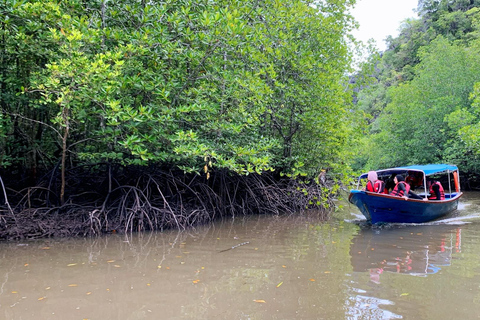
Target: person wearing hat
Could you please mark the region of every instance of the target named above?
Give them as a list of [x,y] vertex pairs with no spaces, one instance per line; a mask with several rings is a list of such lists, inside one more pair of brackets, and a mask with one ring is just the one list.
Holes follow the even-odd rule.
[[410,185],[406,183],[404,178],[402,174],[397,174],[394,178],[395,185],[394,189],[390,192],[390,195],[401,197],[403,197],[407,201],[408,197],[410,190]]

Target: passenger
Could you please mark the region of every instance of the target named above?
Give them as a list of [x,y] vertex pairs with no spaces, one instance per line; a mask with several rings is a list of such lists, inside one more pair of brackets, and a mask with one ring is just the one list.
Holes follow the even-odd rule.
[[379,192],[385,194],[389,195],[387,194],[389,194],[388,188],[387,190],[386,183],[382,180],[384,179],[379,178],[379,180],[383,182],[384,186],[383,192]]
[[385,186],[385,193],[388,194],[393,190],[396,184],[394,181],[394,179],[396,175],[394,172],[386,181]]
[[414,199],[424,200],[424,198],[423,198],[419,195],[413,192],[412,191],[411,189],[408,194],[408,197]]
[[[387,182],[382,182],[385,184],[385,188],[384,188],[382,193],[384,194],[388,194],[391,192],[388,192],[387,183]],[[383,181],[384,179],[383,177],[382,179],[378,179]]]
[[404,181],[404,177],[399,174],[394,177],[395,186],[390,195],[401,197],[403,197],[406,201],[408,198],[409,193],[410,189],[410,186]]
[[429,191],[430,195],[428,198],[428,200],[445,200],[445,193],[443,187],[439,181],[434,180],[430,180],[426,183],[429,187]]
[[378,193],[384,193],[385,185],[383,181],[378,179],[378,174],[374,171],[369,171],[368,174],[367,179],[368,179],[366,187],[366,191]]
[[407,177],[405,178],[405,182],[409,184],[411,188],[411,190],[413,190],[423,185],[423,173],[421,172],[413,171],[409,171]]

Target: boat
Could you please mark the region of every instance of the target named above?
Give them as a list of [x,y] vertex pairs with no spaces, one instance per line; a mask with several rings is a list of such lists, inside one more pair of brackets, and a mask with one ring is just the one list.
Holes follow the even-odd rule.
[[[373,224],[386,223],[423,223],[435,220],[447,215],[457,209],[459,200],[463,194],[460,189],[459,172],[457,166],[446,164],[430,164],[426,165],[416,165],[378,170],[376,171],[379,179],[385,181],[398,174],[415,178],[411,185],[411,189],[419,188],[421,192],[413,191],[421,199],[410,198],[406,199],[401,197],[385,194],[366,191],[362,187],[366,181],[368,173],[365,173],[359,176],[356,189],[351,190],[349,196],[349,202],[357,206],[368,222]],[[445,193],[445,200],[428,200],[427,176],[441,182]]]

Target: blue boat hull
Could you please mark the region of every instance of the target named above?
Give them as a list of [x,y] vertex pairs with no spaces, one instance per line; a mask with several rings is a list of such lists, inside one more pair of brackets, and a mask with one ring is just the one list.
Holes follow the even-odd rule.
[[459,199],[463,193],[452,194],[450,198],[440,201],[428,201],[413,199],[406,200],[402,198],[384,194],[380,194],[356,190],[351,190],[349,200],[352,204],[356,205],[369,222],[373,224],[380,223],[422,223],[438,219],[457,209]]

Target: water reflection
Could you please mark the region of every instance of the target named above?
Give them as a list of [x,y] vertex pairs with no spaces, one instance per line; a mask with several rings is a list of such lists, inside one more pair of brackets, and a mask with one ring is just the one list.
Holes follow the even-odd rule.
[[434,225],[436,226],[427,225],[425,226],[403,227],[381,230],[372,229],[362,230],[353,238],[350,250],[352,267],[355,272],[369,271],[371,282],[380,283],[381,275],[385,272],[393,272],[421,276],[436,273],[443,267],[451,265],[452,252],[461,252],[461,227]]
[[[50,240],[0,243],[0,319],[16,320],[45,319],[209,319],[452,319],[478,319],[480,304],[480,222],[474,219],[463,225],[394,226],[384,229],[362,229],[356,224],[345,222],[349,213],[326,222],[319,219],[294,216],[283,217],[259,216],[223,221],[182,232],[173,231],[122,236],[114,234],[99,238]],[[473,197],[460,211],[460,216],[472,216],[479,213],[480,196]]]
[[259,216],[240,220],[222,222],[187,231],[137,234],[127,236],[113,235],[89,239],[33,241],[21,243],[0,243],[0,319],[242,319],[314,319],[319,312],[336,318],[342,317],[344,312],[340,301],[344,300],[345,292],[338,282],[350,269],[346,252],[356,226],[337,222],[325,223],[315,219],[298,219],[294,217],[277,217]]
[[[447,319],[453,316],[452,310],[437,311],[443,307],[427,305],[431,294],[438,298],[438,289],[432,290],[438,286],[445,286],[443,295],[447,293],[452,289],[445,281],[451,277],[445,275],[458,273],[458,266],[451,268],[455,259],[462,255],[462,231],[468,225],[441,225],[418,225],[414,226],[398,225],[390,226],[384,229],[373,228],[359,229],[358,234],[353,237],[350,248],[350,257],[355,281],[351,282],[351,293],[346,305],[350,319],[402,319],[409,315],[419,319]],[[428,314],[433,312],[439,315],[435,316],[416,315],[417,313]],[[429,282],[413,279],[431,277]],[[443,313],[450,315],[446,318],[437,317]],[[472,314],[468,310],[466,318]],[[415,291],[415,297],[410,295]]]
[[347,319],[402,319],[403,317],[383,308],[385,306],[394,305],[394,302],[388,300],[364,295],[366,292],[362,292],[353,296],[349,299],[351,305],[349,309],[348,315]]

